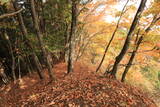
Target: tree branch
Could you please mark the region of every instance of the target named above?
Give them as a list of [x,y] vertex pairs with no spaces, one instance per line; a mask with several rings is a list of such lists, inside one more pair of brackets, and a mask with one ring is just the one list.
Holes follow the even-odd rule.
[[0,15],[0,19],[3,19],[4,18],[13,16],[23,11],[23,8],[19,10],[11,13],[7,13],[2,15]]

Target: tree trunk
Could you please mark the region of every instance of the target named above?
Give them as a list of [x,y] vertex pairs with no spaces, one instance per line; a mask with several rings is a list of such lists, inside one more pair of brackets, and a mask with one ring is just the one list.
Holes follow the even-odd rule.
[[68,58],[67,51],[68,53],[68,45],[67,47],[68,43],[68,34],[69,36],[68,31],[69,31],[68,28],[69,28],[67,23],[66,21],[65,26],[64,39],[64,48],[65,49],[61,50],[60,55],[60,61],[65,62],[67,62]]
[[28,69],[29,74],[32,74],[33,69],[34,69],[30,60],[29,56],[25,53],[26,57],[25,61],[24,59],[25,63],[28,63],[27,69]]
[[137,51],[143,39],[143,36],[141,36],[138,41],[135,49],[132,53],[132,54],[126,67],[125,68],[124,73],[123,71],[121,82],[124,82],[125,80],[126,75],[128,72],[130,68],[135,57]]
[[139,37],[137,44],[136,42],[136,47],[134,51],[133,51],[128,63],[122,75],[121,82],[124,82],[125,80],[126,75],[128,72],[132,64],[138,49],[143,39],[144,35],[148,33],[157,21],[160,20],[160,19],[159,17],[158,19],[156,14],[153,18],[153,19],[151,23],[145,30],[144,34],[142,34],[140,38]]
[[64,50],[65,56],[64,54],[65,60],[65,62],[68,63],[69,55],[69,43],[70,31],[69,32],[70,25],[67,25],[66,31],[64,36],[65,40],[65,46],[64,44],[65,48]]
[[127,37],[125,41],[124,45],[120,53],[116,58],[116,60],[114,64],[113,69],[111,71],[111,77],[112,75],[115,79],[116,77],[117,69],[119,64],[123,58],[127,51],[129,47],[131,38],[135,28],[136,28],[136,26],[138,22],[143,11],[145,7],[146,1],[148,0],[141,0],[141,2],[136,14],[133,21],[131,26],[127,35]]
[[68,65],[68,73],[72,72],[74,67],[74,63],[75,57],[74,59],[75,55],[75,49],[74,51],[75,45],[75,37],[76,33],[77,21],[77,5],[76,1],[72,1],[72,17],[71,28],[69,40],[69,50]]
[[[15,67],[15,59],[12,46],[10,40],[8,39],[9,46],[12,59],[12,65],[11,70],[12,68],[12,75],[15,82],[16,80]],[[7,34],[6,33],[6,35],[7,35]]]
[[14,81],[16,81],[16,77],[15,68],[16,64],[15,63],[15,59],[12,45],[7,33],[5,31],[5,37],[8,42],[10,52],[12,60],[12,64],[11,68],[12,74]]
[[[34,51],[32,45],[31,46],[30,42],[27,37],[28,33],[24,23],[24,21],[21,13],[18,13],[17,15],[19,24],[20,26],[20,28],[25,39],[25,43],[28,48],[32,51]],[[33,60],[36,65],[37,71],[38,74],[40,79],[43,79],[44,77],[42,73],[41,74],[42,68],[40,65],[40,63],[35,53],[36,52],[32,52]],[[13,4],[13,5],[16,11],[17,9],[18,11],[18,7],[15,1]]]
[[49,62],[49,58],[45,48],[44,46],[45,46],[42,38],[43,36],[41,31],[40,30],[39,23],[38,22],[38,18],[35,7],[35,1],[34,0],[30,0],[31,4],[32,17],[33,19],[34,25],[36,32],[37,37],[38,39],[39,45],[41,49],[43,56],[44,59],[47,66],[50,79],[53,80],[55,79],[54,75],[53,75],[51,63]]
[[2,80],[6,85],[9,81],[7,75],[5,73],[4,67],[2,63],[1,62],[0,60],[0,76],[2,79]]
[[104,60],[107,52],[110,46],[112,41],[113,41],[114,38],[116,33],[119,26],[119,24],[121,20],[122,16],[124,13],[126,7],[129,1],[130,0],[127,0],[127,1],[122,10],[120,17],[118,21],[115,29],[108,44],[109,45],[107,45],[102,58],[99,65],[98,66],[96,70],[96,72],[98,72],[100,68],[101,67]]

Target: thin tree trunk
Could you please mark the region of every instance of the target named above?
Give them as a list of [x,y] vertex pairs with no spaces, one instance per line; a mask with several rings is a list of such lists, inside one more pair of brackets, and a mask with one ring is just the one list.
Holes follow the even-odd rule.
[[71,28],[69,40],[69,50],[68,65],[68,73],[72,72],[74,67],[74,62],[75,58],[74,60],[75,53],[75,49],[74,51],[75,45],[75,37],[76,33],[77,21],[77,5],[76,1],[72,1],[72,17]]
[[27,68],[30,75],[31,74],[32,74],[33,67],[29,58],[28,59],[28,55],[26,55],[26,60],[25,60],[28,64]]
[[98,66],[96,70],[96,72],[98,72],[100,68],[101,67],[104,60],[107,52],[110,46],[112,41],[113,41],[114,38],[116,33],[119,26],[119,24],[121,20],[122,16],[124,13],[126,7],[129,1],[130,0],[127,0],[127,1],[122,10],[120,17],[118,21],[115,29],[108,44],[105,49],[104,53],[99,65]]
[[65,23],[65,27],[64,38],[65,38],[64,41],[64,48],[65,49],[61,50],[60,55],[60,60],[63,62],[67,62],[68,57],[67,59],[66,57],[68,49],[67,45],[68,43],[68,25],[69,24]]
[[15,67],[15,59],[13,50],[11,42],[6,32],[5,35],[5,36],[8,42],[11,56],[12,60],[12,65],[11,70],[12,68],[12,75],[15,82],[16,80]]
[[40,18],[40,20],[41,30],[44,35],[47,35],[46,28],[46,21],[44,17],[45,17],[44,10],[44,4],[42,0],[40,0],[40,4],[42,15]]
[[[31,44],[30,43],[30,42],[27,37],[28,33],[24,23],[24,21],[21,13],[18,13],[17,15],[19,24],[20,26],[20,28],[25,39],[25,43],[28,48],[30,48],[31,51],[33,51],[33,48]],[[35,53],[36,52],[32,52],[33,60],[36,65],[37,69],[37,73],[38,73],[40,79],[43,79],[44,77],[42,73],[41,74],[42,68],[43,67],[41,67],[38,59]],[[15,1],[13,4],[13,5],[16,11],[17,9],[18,11],[18,7]]]
[[128,72],[132,64],[135,57],[137,51],[143,39],[143,36],[141,36],[138,41],[135,49],[132,53],[132,54],[126,67],[125,68],[124,73],[123,71],[121,82],[124,82],[125,80],[126,75]]
[[15,57],[14,56],[12,47],[10,46],[11,51],[10,49],[11,53],[12,61],[12,75],[15,82],[16,80],[15,67]]
[[35,1],[34,0],[30,0],[31,4],[32,17],[33,19],[34,25],[36,32],[39,43],[39,45],[41,49],[43,56],[44,59],[47,66],[50,79],[53,80],[55,79],[54,75],[53,75],[51,63],[49,62],[49,58],[45,48],[44,46],[45,46],[42,39],[43,36],[40,30],[39,23],[38,22],[38,18],[35,7]]
[[131,38],[135,28],[136,28],[136,26],[138,22],[143,11],[145,7],[145,5],[147,1],[148,0],[141,0],[141,2],[136,14],[133,21],[131,26],[127,35],[127,37],[125,41],[124,45],[120,53],[116,58],[116,60],[114,64],[113,69],[111,71],[111,77],[112,75],[115,79],[116,77],[117,69],[119,64],[123,58],[127,51],[129,47]]
[[15,59],[12,46],[10,40],[8,39],[9,46],[12,59],[12,65],[11,70],[12,68],[12,75],[15,82],[16,80],[15,67]]
[[66,34],[64,35],[65,37],[64,36],[65,40],[65,47],[64,52],[65,50],[65,57],[64,55],[65,59],[65,62],[68,63],[69,55],[69,42],[70,32],[69,27],[70,29],[70,24],[69,24],[66,29]]
[[18,67],[19,75],[19,79],[21,79],[22,75],[21,77],[21,73],[20,62],[20,58],[18,58]]
[[3,82],[6,84],[9,82],[7,75],[5,73],[4,67],[1,61],[0,62],[0,77],[1,77]]

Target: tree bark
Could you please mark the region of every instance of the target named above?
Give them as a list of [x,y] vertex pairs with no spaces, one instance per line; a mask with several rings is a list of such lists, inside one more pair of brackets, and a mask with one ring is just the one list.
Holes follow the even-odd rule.
[[68,73],[72,72],[74,67],[74,63],[75,57],[74,59],[75,55],[75,49],[74,51],[75,45],[75,39],[76,31],[77,27],[76,29],[77,25],[77,2],[74,0],[72,2],[72,17],[71,28],[69,40],[69,49],[68,64]]
[[5,84],[7,84],[9,81],[7,75],[5,73],[4,67],[1,61],[0,62],[0,76]]
[[122,10],[120,17],[118,21],[115,29],[108,44],[105,49],[103,56],[96,70],[96,72],[98,72],[100,68],[101,67],[104,60],[107,52],[110,46],[112,41],[113,41],[114,38],[116,33],[119,26],[119,24],[121,20],[122,16],[124,13],[126,7],[129,1],[130,0],[127,0],[127,1]]
[[0,16],[0,19],[3,19],[4,18],[13,16],[23,11],[23,9],[21,9],[14,12],[10,13],[8,13],[4,14]]
[[54,75],[53,75],[51,63],[49,62],[49,58],[46,50],[45,47],[42,37],[43,37],[42,33],[41,33],[38,21],[38,18],[35,7],[35,1],[34,0],[30,0],[31,4],[32,17],[33,19],[34,25],[36,32],[37,37],[39,44],[40,47],[43,55],[43,57],[45,61],[47,66],[50,79],[53,80],[55,79]]
[[[16,79],[15,68],[15,59],[12,46],[11,43],[11,42],[8,37],[8,41],[11,55],[12,61],[12,65],[11,70],[12,68],[12,75],[15,82],[17,78]],[[7,37],[7,34],[6,35]]]
[[123,71],[121,82],[124,82],[125,80],[126,75],[128,72],[131,66],[136,55],[136,53],[143,39],[143,36],[141,36],[138,41],[135,49],[132,53],[132,54],[126,67],[125,68],[124,73]]
[[132,64],[137,52],[140,45],[144,37],[144,35],[148,33],[158,20],[160,20],[160,19],[159,17],[158,19],[156,14],[153,18],[153,19],[151,23],[145,30],[144,34],[141,35],[136,45],[136,47],[134,51],[133,51],[128,63],[122,75],[121,82],[124,82],[125,80],[126,75],[128,72]]
[[145,7],[145,5],[147,1],[148,0],[141,0],[141,2],[136,14],[133,21],[131,26],[127,35],[127,37],[125,41],[124,45],[120,53],[116,58],[116,60],[114,64],[113,69],[111,71],[111,76],[115,78],[116,78],[117,69],[119,64],[123,58],[127,51],[129,47],[131,38],[135,28],[136,28],[136,26],[138,22],[143,11]]
[[[28,33],[24,23],[24,21],[21,13],[18,13],[17,15],[19,24],[20,26],[20,28],[24,37],[26,46],[32,51],[34,51],[32,45],[31,46],[30,42],[27,37]],[[38,74],[40,79],[43,79],[44,77],[42,73],[41,74],[42,68],[39,64],[40,64],[40,63],[35,53],[36,52],[32,52],[33,60],[36,65],[37,71]],[[17,9],[18,11],[18,7],[15,1],[13,4],[13,5],[16,11]]]

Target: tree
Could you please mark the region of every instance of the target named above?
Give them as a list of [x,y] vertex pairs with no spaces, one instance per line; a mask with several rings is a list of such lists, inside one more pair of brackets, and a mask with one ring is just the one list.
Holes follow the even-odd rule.
[[5,84],[7,84],[9,82],[8,78],[5,73],[4,68],[1,60],[0,62],[0,76]]
[[40,32],[40,27],[39,26],[37,13],[35,7],[35,1],[34,0],[30,0],[31,4],[32,17],[33,19],[35,29],[37,37],[39,44],[41,50],[45,61],[48,69],[49,76],[51,80],[54,80],[55,78],[52,71],[52,67],[50,61],[49,62],[49,57],[45,48],[45,46],[42,38],[43,36],[41,30]]
[[105,49],[104,54],[96,70],[97,73],[100,68],[105,58],[107,52],[111,44],[112,40],[113,40],[117,30],[119,26],[119,24],[123,14],[124,14],[125,9],[129,1],[130,0],[127,0],[127,1],[122,10],[120,17],[118,21],[115,29],[108,44]]
[[[108,5],[108,4],[113,3],[114,5],[114,0],[108,1],[97,1],[95,2],[91,0],[91,1],[89,0],[89,1],[83,4],[81,1],[78,6],[79,7],[78,18],[78,25],[76,37],[76,49],[75,47],[76,55],[76,61],[84,61],[84,59],[90,59],[90,55],[91,56],[95,53],[91,54],[90,53],[90,51],[93,50],[92,44],[93,45],[96,40],[97,42],[96,37],[97,39],[101,36],[106,34],[108,30],[107,27],[109,25],[105,23],[107,22],[102,21],[105,15],[106,10],[109,8]],[[102,7],[102,9],[100,10],[98,9]],[[88,56],[86,58],[86,52]],[[96,48],[95,46],[94,50]],[[97,58],[97,53],[96,56]],[[83,2],[85,2],[84,0]],[[95,26],[96,24],[96,28]]]
[[117,69],[119,64],[123,58],[127,51],[129,47],[131,38],[133,34],[134,30],[136,27],[142,13],[145,7],[145,5],[147,1],[148,0],[142,0],[135,16],[130,28],[128,33],[123,47],[121,51],[118,56],[117,56],[113,67],[111,71],[111,77],[112,75],[115,79],[116,77]]
[[[124,82],[125,80],[125,76],[126,78],[127,73],[129,70],[132,64],[137,52],[140,45],[143,40],[144,37],[151,29],[156,23],[159,19],[160,21],[160,17],[156,17],[158,16],[156,14],[153,18],[153,19],[150,25],[146,28],[144,32],[139,38],[137,41],[135,48],[132,53],[127,65],[126,66],[124,71],[122,75],[121,81]],[[138,32],[137,37],[139,34]]]
[[72,18],[71,25],[71,29],[69,37],[69,49],[68,64],[68,73],[72,72],[74,68],[74,64],[75,58],[74,59],[75,55],[75,49],[74,51],[75,45],[75,39],[76,35],[77,23],[77,14],[78,10],[77,9],[77,5],[78,1],[74,0],[72,0]]
[[[28,33],[24,23],[23,17],[21,13],[18,13],[17,15],[20,28],[23,35],[25,39],[25,43],[28,48],[32,51],[33,60],[36,65],[38,76],[39,74],[40,79],[43,79],[44,77],[42,73],[41,74],[42,68],[40,64],[39,60],[36,55],[36,54],[33,49],[32,45],[27,37],[28,35]],[[18,6],[16,2],[13,2],[13,7],[14,5],[15,10],[18,10]]]

